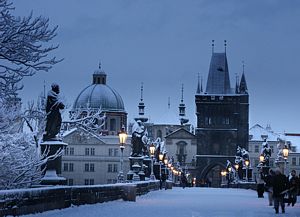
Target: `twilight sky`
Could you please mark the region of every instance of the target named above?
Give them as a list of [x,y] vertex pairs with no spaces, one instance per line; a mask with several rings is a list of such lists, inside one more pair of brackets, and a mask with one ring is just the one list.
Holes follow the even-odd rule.
[[145,114],[153,121],[163,122],[168,108],[168,97],[170,97],[171,113],[176,117],[181,94],[181,83],[185,84],[184,98],[187,108],[187,115],[191,123],[196,125],[194,97],[197,85],[197,74],[200,73],[203,77],[205,88],[211,54],[211,40],[215,39],[215,51],[224,52],[223,39],[227,40],[227,54],[231,79],[231,86],[234,86],[236,74],[240,75],[242,71],[242,61],[245,61],[245,71],[250,97],[250,127],[257,123],[265,127],[268,123],[276,131],[300,132],[299,100],[300,86],[300,69],[297,65],[300,61],[300,12],[300,1],[292,0],[253,0],[249,1],[231,0],[154,0],[150,1],[142,0],[50,0],[14,0],[15,15],[27,15],[32,11],[35,16],[42,15],[50,18],[50,24],[59,26],[58,35],[52,43],[61,45],[53,54],[60,58],[66,58],[63,62],[58,64],[48,73],[41,72],[23,81],[25,87],[20,94],[23,98],[23,102],[36,98],[43,89],[43,81],[46,80],[47,90],[53,82],[60,84],[62,93],[70,106],[82,89],[91,83],[93,71],[98,68],[99,60],[101,60],[103,69],[108,75],[107,84],[117,90],[122,96],[130,122],[137,114],[137,107],[140,96],[140,84],[144,83]]

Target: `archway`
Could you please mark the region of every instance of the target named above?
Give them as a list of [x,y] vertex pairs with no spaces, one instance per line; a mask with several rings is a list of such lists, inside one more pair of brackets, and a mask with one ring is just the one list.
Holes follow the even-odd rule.
[[201,175],[202,179],[200,181],[200,186],[202,181],[202,184],[204,180],[205,186],[212,187],[219,187],[221,186],[222,180],[221,171],[225,169],[225,165],[224,165],[220,163],[216,163],[214,164],[208,165],[203,171]]

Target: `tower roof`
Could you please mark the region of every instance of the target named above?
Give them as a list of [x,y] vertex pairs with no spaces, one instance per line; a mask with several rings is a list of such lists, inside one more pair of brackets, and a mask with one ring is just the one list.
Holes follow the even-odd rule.
[[240,89],[240,93],[247,94],[248,92],[247,85],[245,77],[245,75],[243,72],[242,76],[239,89]]
[[208,78],[206,88],[206,93],[209,94],[231,94],[232,90],[230,85],[230,81],[226,53],[212,53],[212,55],[210,65]]

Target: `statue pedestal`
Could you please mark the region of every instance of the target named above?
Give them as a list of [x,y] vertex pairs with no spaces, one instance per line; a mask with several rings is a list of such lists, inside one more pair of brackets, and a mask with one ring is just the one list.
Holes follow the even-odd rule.
[[145,175],[144,171],[143,164],[144,157],[143,156],[141,157],[129,157],[130,163],[130,170],[131,174],[127,174],[127,177],[130,178],[132,177],[132,179],[128,181],[138,181],[145,180]]
[[[62,156],[60,156],[52,160],[47,161],[47,163],[41,167],[43,171],[46,168],[44,175],[44,176],[41,180],[41,184],[46,185],[62,185],[66,184],[66,178],[59,176],[61,175],[62,161]],[[55,140],[51,140],[53,141],[45,141],[40,144],[41,148],[41,153],[46,153],[47,157],[53,155],[54,155],[59,151],[63,151],[63,150],[67,145],[68,144],[61,141]]]

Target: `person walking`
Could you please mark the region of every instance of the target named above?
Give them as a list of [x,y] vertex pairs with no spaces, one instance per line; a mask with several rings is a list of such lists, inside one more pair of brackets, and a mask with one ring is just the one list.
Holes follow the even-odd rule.
[[289,180],[288,187],[289,185],[288,199],[289,203],[288,201],[288,206],[289,206],[291,202],[293,207],[294,206],[297,200],[298,191],[299,185],[299,179],[296,175],[296,171],[294,170],[292,170],[290,176],[289,175]]
[[264,191],[264,187],[265,183],[263,179],[263,176],[262,171],[259,170],[259,173],[256,180],[257,184],[257,192],[258,198],[263,198],[264,196],[263,197]]
[[269,206],[273,206],[273,191],[272,180],[275,174],[274,170],[270,169],[268,174],[264,177],[265,183],[265,189],[268,194],[268,196]]
[[288,181],[287,177],[283,174],[281,172],[279,168],[276,168],[274,178],[273,176],[272,182],[273,190],[273,194],[275,213],[278,214],[279,212],[279,204],[280,204],[282,212],[283,213],[285,213],[285,207],[284,198],[285,192],[288,188]]
[[183,188],[185,188],[187,184],[187,180],[186,176],[184,172],[182,172],[181,175],[181,184]]

